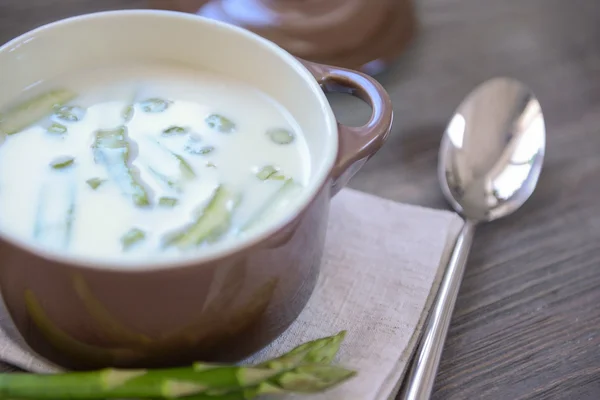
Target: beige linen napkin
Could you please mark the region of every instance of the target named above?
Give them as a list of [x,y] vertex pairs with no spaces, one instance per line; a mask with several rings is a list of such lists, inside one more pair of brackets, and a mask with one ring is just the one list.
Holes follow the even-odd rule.
[[[326,393],[309,397],[316,400],[389,400],[395,396],[441,278],[443,270],[463,222],[456,214],[397,203],[346,188],[332,200],[326,248],[322,269],[316,289],[307,306],[292,326],[271,345],[246,361],[256,362],[281,353],[305,341],[347,330],[346,339],[340,351],[338,362],[359,372],[357,377]],[[0,314],[0,359],[25,369],[38,372],[57,371],[55,367],[31,353],[17,336],[6,314],[3,310]],[[286,400],[296,398],[290,395]]]

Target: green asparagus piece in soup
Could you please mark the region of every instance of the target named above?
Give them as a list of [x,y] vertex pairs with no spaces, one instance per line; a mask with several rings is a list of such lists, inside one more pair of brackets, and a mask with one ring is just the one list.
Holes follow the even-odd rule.
[[53,134],[64,134],[68,131],[67,127],[59,123],[54,122],[47,128],[47,132]]
[[173,207],[177,205],[178,203],[178,199],[171,197],[161,197],[158,202],[160,206],[169,207]]
[[215,148],[212,146],[204,146],[199,149],[195,150],[194,154],[205,155],[213,152]]
[[148,167],[148,169],[157,180],[165,186],[169,188],[177,191],[181,191],[182,187],[182,183],[178,180],[161,173],[155,169],[151,167]]
[[135,114],[135,100],[137,96],[137,92],[133,92],[130,99],[130,103],[129,103],[125,106],[121,112],[121,118],[123,119],[123,123],[126,124],[130,122],[133,118]]
[[95,162],[104,164],[108,171],[110,178],[115,181],[126,195],[130,196],[135,205],[140,206],[145,206],[149,205],[149,197],[144,184],[137,174],[137,171],[131,166],[130,145],[127,135],[127,128],[123,126],[118,128],[107,130],[99,130],[94,133],[94,141],[92,145]]
[[56,108],[54,115],[56,118],[66,122],[78,122],[82,120],[85,116],[86,110],[78,106],[62,106]]
[[100,178],[91,178],[86,181],[86,182],[91,189],[95,190],[105,182],[105,180]]
[[123,250],[129,250],[133,246],[142,241],[146,238],[146,233],[142,230],[138,228],[132,228],[121,237],[121,242]]
[[226,117],[218,114],[212,114],[206,118],[205,121],[209,127],[221,133],[231,133],[235,131],[236,127],[235,123]]
[[74,217],[77,191],[74,177],[72,173],[50,175],[39,193],[38,206],[34,231],[34,238],[38,241],[42,242],[53,247],[64,248],[68,248],[71,238]]
[[193,169],[189,163],[185,159],[185,158],[172,151],[162,144],[159,141],[154,142],[161,148],[165,151],[169,153],[171,156],[177,160],[180,172],[182,177],[187,180],[192,179],[196,177],[196,175]]
[[0,113],[0,132],[10,135],[21,131],[31,125],[52,114],[55,110],[76,97],[76,94],[67,90],[54,90],[45,93],[30,100],[20,104],[8,110],[4,113]]
[[196,177],[196,175],[193,169],[189,163],[181,156],[177,154],[173,153],[173,155],[179,162],[179,167],[183,177],[186,179],[192,179]]
[[259,179],[264,181],[269,179],[274,180],[285,180],[285,176],[279,172],[279,169],[272,166],[272,165],[268,165],[261,168],[256,175]]
[[121,116],[124,122],[127,123],[131,121],[134,115],[135,111],[134,106],[132,105],[126,105],[122,111],[122,112]]
[[168,236],[165,241],[165,247],[176,247],[180,249],[187,249],[195,247],[205,242],[212,242],[217,240],[225,234],[230,227],[232,213],[239,200],[239,196],[224,186],[218,186],[208,204],[193,223],[177,232]]
[[288,198],[292,197],[292,193],[299,190],[302,187],[291,178],[290,178],[283,182],[282,181],[282,186],[275,192],[256,214],[250,217],[249,220],[242,224],[241,232],[246,232],[251,230],[261,223],[260,222],[267,218],[276,208],[282,206],[282,201]]
[[162,133],[164,136],[179,135],[185,134],[189,132],[189,129],[185,127],[177,126],[170,126],[169,128],[165,129]]
[[196,155],[205,155],[211,153],[216,149],[212,146],[208,145],[204,145],[202,141],[195,137],[189,137],[189,138],[184,148],[186,152]]
[[143,112],[150,113],[158,113],[163,112],[167,110],[171,104],[171,102],[167,100],[159,98],[151,98],[141,102],[140,105]]
[[57,158],[50,163],[51,168],[56,169],[63,169],[69,167],[73,165],[75,161],[75,158],[70,156],[63,156]]
[[282,128],[277,128],[273,129],[267,130],[267,134],[272,141],[277,144],[284,145],[289,144],[293,142],[295,138],[294,133],[289,130]]

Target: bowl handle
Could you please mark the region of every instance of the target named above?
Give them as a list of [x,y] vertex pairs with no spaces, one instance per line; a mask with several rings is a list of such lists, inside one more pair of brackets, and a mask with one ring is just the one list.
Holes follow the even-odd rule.
[[377,152],[386,140],[391,130],[393,119],[393,109],[391,100],[383,87],[373,78],[359,72],[343,68],[314,63],[304,60],[300,60],[312,74],[325,92],[337,92],[346,93],[359,98],[372,107],[372,114],[369,120],[363,127],[352,127],[344,125],[338,122],[339,142],[337,158],[332,173],[333,184],[332,195],[336,194],[364,164],[367,160]]

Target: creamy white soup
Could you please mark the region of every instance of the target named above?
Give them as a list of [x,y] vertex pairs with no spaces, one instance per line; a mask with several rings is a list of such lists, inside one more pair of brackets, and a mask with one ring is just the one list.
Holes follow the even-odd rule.
[[46,248],[76,255],[100,258],[151,258],[203,250],[215,243],[238,240],[278,220],[291,206],[310,176],[310,159],[307,145],[298,125],[288,111],[274,100],[255,88],[211,73],[168,66],[133,65],[128,67],[106,68],[66,76],[27,91],[13,104],[6,105],[0,113],[0,131],[4,139],[0,149],[0,229],[7,234],[31,241]]

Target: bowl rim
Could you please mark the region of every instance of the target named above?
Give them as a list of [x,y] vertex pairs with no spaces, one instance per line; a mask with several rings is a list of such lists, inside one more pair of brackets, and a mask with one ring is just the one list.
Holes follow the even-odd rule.
[[333,141],[331,151],[327,153],[327,159],[323,160],[323,166],[311,179],[309,184],[304,190],[293,209],[267,229],[239,240],[233,240],[214,244],[200,251],[154,259],[148,258],[116,259],[110,258],[92,258],[44,248],[24,239],[0,231],[0,240],[22,251],[52,262],[75,268],[128,273],[141,273],[156,270],[169,270],[192,267],[210,263],[249,251],[282,231],[307,210],[324,186],[329,180],[337,158],[339,147],[337,120],[324,92],[311,72],[294,56],[274,43],[246,29],[223,22],[183,12],[164,10],[131,9],[94,12],[70,17],[45,24],[21,34],[0,46],[0,53],[9,51],[35,38],[57,28],[91,20],[118,18],[170,18],[174,21],[181,20],[203,24],[217,30],[234,32],[242,40],[252,41],[280,58],[290,68],[303,79],[320,103],[321,115],[329,129],[328,139]]

